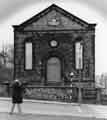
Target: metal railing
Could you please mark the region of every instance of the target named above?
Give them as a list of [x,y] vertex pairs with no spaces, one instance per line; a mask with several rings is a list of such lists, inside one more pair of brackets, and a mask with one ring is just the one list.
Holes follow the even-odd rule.
[[71,91],[73,91],[71,90],[75,88],[67,87],[62,87],[48,86],[42,86],[36,87],[38,86],[34,87],[36,86],[27,86],[25,89],[24,93],[24,97],[30,99],[46,100],[55,101],[70,102],[74,99],[73,98],[72,96],[73,96]]
[[[65,86],[61,87],[55,86],[57,87],[53,86],[36,86],[24,85],[23,93],[24,97],[24,98],[31,99],[46,100],[55,101],[70,102],[74,101],[72,102],[78,102],[78,88],[74,87],[69,87]],[[107,104],[107,95],[102,95],[101,93],[101,89],[95,88],[96,89],[82,88],[82,96],[83,104],[85,101],[89,101],[88,102],[92,100],[93,101],[94,99],[94,102],[92,103]],[[9,83],[0,83],[0,97],[11,97],[11,88]]]

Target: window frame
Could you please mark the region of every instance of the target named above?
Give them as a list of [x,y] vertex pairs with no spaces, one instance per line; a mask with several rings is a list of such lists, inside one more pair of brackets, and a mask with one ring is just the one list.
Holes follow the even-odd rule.
[[[75,53],[74,51],[75,57],[75,69],[78,70],[83,70],[84,68],[84,48],[83,41],[80,37],[80,39],[77,39],[74,44],[74,49]],[[77,69],[76,62],[77,64],[76,59],[76,44],[79,43],[82,45],[82,68],[79,69],[78,67]]]
[[[24,70],[27,71],[32,71],[33,69],[33,44],[31,40],[28,40],[24,42]],[[31,61],[32,61],[31,65],[32,63],[31,67],[32,66],[31,68],[26,68],[26,46],[27,42],[29,45],[29,42],[32,46],[32,57],[31,55],[32,59]]]

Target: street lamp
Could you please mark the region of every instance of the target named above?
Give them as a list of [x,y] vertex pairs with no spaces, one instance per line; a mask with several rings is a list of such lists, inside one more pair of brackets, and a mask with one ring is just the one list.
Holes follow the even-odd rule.
[[70,74],[70,80],[72,83],[72,79],[74,75],[74,74],[72,71]]
[[72,73],[71,71],[70,76],[73,77],[74,75],[73,71]]

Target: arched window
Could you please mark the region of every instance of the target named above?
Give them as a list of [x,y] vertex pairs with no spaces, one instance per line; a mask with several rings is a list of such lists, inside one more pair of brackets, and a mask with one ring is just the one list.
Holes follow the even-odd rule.
[[32,68],[32,42],[25,42],[25,69],[27,70],[31,70]]
[[76,69],[82,69],[83,67],[83,46],[81,42],[82,41],[77,41],[75,44],[75,64],[76,62],[75,66],[76,64]]

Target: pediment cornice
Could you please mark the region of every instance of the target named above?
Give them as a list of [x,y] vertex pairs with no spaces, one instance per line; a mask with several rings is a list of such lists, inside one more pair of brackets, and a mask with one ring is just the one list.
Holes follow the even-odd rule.
[[[23,24],[17,25],[12,26],[15,28],[13,29],[19,30],[23,30],[33,24],[35,24],[36,27],[36,22],[37,22],[41,19],[43,19],[46,15],[46,18],[49,13],[52,14],[52,11],[55,15],[56,13],[56,15],[54,19],[53,15],[52,18],[49,18],[50,21],[49,22],[47,18],[48,23],[47,21],[48,25],[52,26],[50,28],[51,30],[51,28],[53,29],[57,26],[61,28],[60,23],[60,21],[63,22],[61,21],[63,20],[57,21],[59,20],[55,19],[56,17],[57,18],[62,15],[64,17],[60,19],[63,19],[65,16],[65,19],[70,20],[67,22],[71,21],[73,23],[71,24],[75,24],[73,26],[75,29],[75,26],[79,28],[80,29],[95,29],[96,24],[89,24],[89,23],[70,13],[65,10],[54,4],[52,4],[52,5],[36,15],[22,23]],[[40,26],[44,26],[43,24]],[[40,29],[45,29],[43,28],[42,28]],[[58,16],[57,14],[58,12]],[[68,25],[69,27],[69,24]]]

